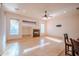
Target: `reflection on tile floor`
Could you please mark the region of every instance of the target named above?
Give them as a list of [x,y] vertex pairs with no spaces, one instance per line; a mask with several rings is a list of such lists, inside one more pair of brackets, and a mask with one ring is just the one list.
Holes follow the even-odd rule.
[[64,49],[64,46],[63,39],[59,39],[51,37],[47,37],[37,38],[33,38],[29,37],[27,38],[28,37],[18,40],[11,41],[6,44],[8,44],[7,47],[8,47],[6,51],[4,52],[3,56],[56,56],[60,54]]

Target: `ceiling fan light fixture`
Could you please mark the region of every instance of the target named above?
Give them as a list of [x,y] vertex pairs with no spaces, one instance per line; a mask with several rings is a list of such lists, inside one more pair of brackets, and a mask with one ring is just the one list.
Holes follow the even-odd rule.
[[45,15],[43,16],[43,20],[47,20],[51,18],[47,15],[47,11],[45,11]]
[[44,17],[48,17],[45,13]]
[[43,20],[47,20],[47,17],[43,17]]

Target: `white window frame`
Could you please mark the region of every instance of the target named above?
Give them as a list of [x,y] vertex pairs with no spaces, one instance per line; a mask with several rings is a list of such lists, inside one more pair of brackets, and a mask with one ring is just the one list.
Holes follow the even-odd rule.
[[[9,22],[9,31],[10,35],[19,35],[19,26],[20,28],[19,24],[19,20],[15,18],[11,18]],[[18,25],[16,26],[18,26],[17,33],[11,33],[11,27],[10,29],[11,26],[11,22],[10,24],[11,20],[15,20],[18,21]]]

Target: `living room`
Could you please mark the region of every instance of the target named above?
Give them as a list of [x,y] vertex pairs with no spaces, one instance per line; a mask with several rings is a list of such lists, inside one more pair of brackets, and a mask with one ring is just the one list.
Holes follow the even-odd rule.
[[0,54],[4,56],[29,56],[27,55],[32,56],[65,56],[65,51],[64,34],[67,33],[69,38],[77,39],[79,34],[79,4],[77,3],[2,3],[0,9],[0,18],[1,18],[0,22],[2,23],[0,23],[1,31],[0,29],[1,34],[0,34],[2,39],[0,40],[1,44],[0,47],[2,48],[0,49],[1,53]]

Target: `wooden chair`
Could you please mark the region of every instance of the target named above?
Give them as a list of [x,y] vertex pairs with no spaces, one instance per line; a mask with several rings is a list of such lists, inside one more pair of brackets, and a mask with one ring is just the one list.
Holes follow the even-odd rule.
[[75,55],[79,56],[79,41],[75,40],[72,40],[73,50],[74,52],[73,57]]
[[[65,55],[72,55],[72,44],[70,39],[68,38],[68,34],[66,32],[64,35],[65,47]],[[71,51],[70,49],[71,47]]]
[[74,49],[73,40],[75,39],[70,38],[72,46],[72,56],[75,56]]

